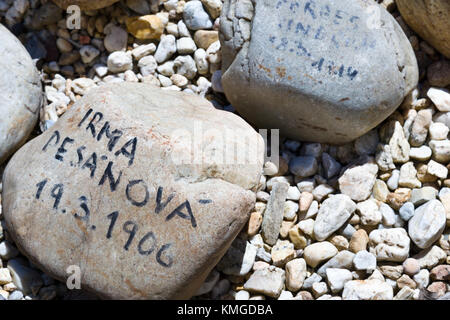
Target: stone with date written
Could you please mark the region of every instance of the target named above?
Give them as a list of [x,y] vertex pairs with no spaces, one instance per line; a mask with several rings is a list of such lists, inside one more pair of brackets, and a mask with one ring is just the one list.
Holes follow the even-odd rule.
[[264,146],[263,138],[242,119],[231,113],[217,110],[205,99],[184,93],[164,91],[148,84],[123,83],[103,86],[91,91],[70,108],[52,128],[28,143],[15,154],[4,172],[2,197],[4,217],[12,237],[20,249],[37,266],[60,281],[72,280],[78,267],[81,275],[81,287],[95,293],[104,298],[127,299],[185,299],[193,296],[246,222],[255,202],[255,192],[262,170]]
[[337,144],[349,142],[365,134],[389,116],[400,104],[408,93],[418,84],[418,66],[412,47],[396,20],[383,8],[374,1],[364,0],[263,0],[259,1],[243,0],[225,0],[221,16],[220,33],[222,48],[222,84],[227,98],[245,119],[260,128],[279,128],[282,134],[295,140],[322,142]]

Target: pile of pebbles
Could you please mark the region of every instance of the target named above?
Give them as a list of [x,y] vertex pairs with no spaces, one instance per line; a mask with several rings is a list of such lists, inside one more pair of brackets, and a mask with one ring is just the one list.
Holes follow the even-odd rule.
[[[252,300],[275,299],[319,300],[334,299],[450,299],[450,139],[450,62],[406,26],[396,8],[394,0],[380,1],[399,22],[414,48],[420,69],[420,85],[407,98],[398,110],[379,126],[352,143],[340,146],[283,140],[279,167],[269,161],[265,164],[255,207],[247,225],[193,299],[223,299]],[[167,0],[158,1],[124,0],[104,9],[83,12],[79,29],[68,29],[68,15],[49,0],[0,0],[0,22],[10,28],[25,45],[40,70],[46,98],[34,136],[48,130],[72,105],[92,88],[115,82],[145,82],[170,90],[182,91],[206,97],[216,108],[235,112],[226,99],[221,86],[221,50],[218,32],[222,0]],[[0,205],[0,299],[96,299],[81,290],[72,290],[38,270],[17,249],[10,239],[2,218]]]

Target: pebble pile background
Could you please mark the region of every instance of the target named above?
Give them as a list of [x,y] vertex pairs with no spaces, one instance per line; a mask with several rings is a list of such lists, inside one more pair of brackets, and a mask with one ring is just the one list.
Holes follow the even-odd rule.
[[[254,211],[247,225],[202,287],[195,299],[307,299],[401,299],[448,298],[450,294],[450,181],[448,173],[450,166],[450,95],[447,90],[450,85],[450,62],[410,30],[399,15],[394,0],[386,0],[381,3],[394,15],[411,41],[420,67],[420,85],[405,101],[399,109],[378,127],[352,143],[337,147],[323,144],[286,140],[282,145],[280,168],[269,162],[265,165]],[[121,1],[105,9],[84,12],[80,30],[67,30],[66,14],[49,0],[0,0],[0,22],[8,26],[26,46],[41,72],[47,101],[41,110],[39,127],[34,131],[34,136],[48,129],[82,96],[92,88],[106,83],[127,81],[151,83],[164,89],[190,92],[207,98],[218,108],[235,112],[226,100],[221,87],[221,52],[218,37],[219,17],[222,6],[222,0],[152,0],[148,1],[134,0]],[[68,290],[64,284],[54,280],[35,268],[10,241],[2,219],[0,206],[0,300],[96,298],[84,292]]]

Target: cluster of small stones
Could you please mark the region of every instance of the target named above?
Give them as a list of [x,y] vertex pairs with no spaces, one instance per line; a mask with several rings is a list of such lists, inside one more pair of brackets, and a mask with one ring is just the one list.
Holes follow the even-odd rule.
[[[339,146],[284,140],[279,166],[269,162],[265,164],[255,207],[247,225],[197,293],[196,299],[235,299],[239,300],[286,299],[310,300],[317,299],[442,299],[450,296],[450,177],[450,142],[449,138],[450,116],[450,63],[406,26],[396,9],[394,0],[380,1],[398,20],[411,42],[419,62],[421,83],[399,109],[377,128],[350,144]],[[65,12],[47,0],[0,0],[0,22],[6,25],[23,41],[41,71],[47,101],[41,112],[38,134],[48,129],[81,97],[92,88],[106,83],[127,81],[151,83],[166,90],[176,90],[204,96],[218,108],[233,111],[221,89],[221,55],[218,31],[222,0],[124,0],[101,10],[83,12],[80,29],[68,30]],[[0,300],[95,298],[77,290],[72,290],[38,270],[20,253],[10,239],[2,218],[0,205]]]

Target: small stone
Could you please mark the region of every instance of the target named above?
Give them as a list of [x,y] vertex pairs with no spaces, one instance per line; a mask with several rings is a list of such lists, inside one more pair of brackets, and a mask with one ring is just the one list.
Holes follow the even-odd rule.
[[397,286],[399,289],[403,289],[404,287],[408,287],[412,289],[416,289],[417,285],[414,280],[411,279],[408,275],[404,274],[397,280]]
[[417,171],[414,166],[414,162],[407,162],[401,166],[400,172],[399,183],[400,188],[401,187],[414,188],[419,188],[423,185],[422,184],[417,178]]
[[379,265],[380,270],[384,276],[388,277],[389,279],[396,280],[400,278],[403,273],[403,266],[401,265],[381,265],[380,267]]
[[410,145],[405,137],[403,129],[400,123],[397,120],[395,123],[395,128],[391,138],[389,141],[390,150],[392,157],[394,163],[406,163],[409,159],[410,149]]
[[[178,56],[174,61],[174,66],[176,69],[176,73],[184,76],[188,79],[194,79],[197,74],[197,69],[195,61],[190,55],[186,55],[184,56]],[[197,83],[198,84],[200,80],[201,79],[205,79],[203,80],[207,81],[208,87],[210,87],[210,83],[206,78],[202,77],[200,77]]]
[[314,235],[316,239],[320,241],[324,240],[340,228],[349,219],[352,214],[356,209],[355,203],[351,200],[349,196],[345,195],[336,195],[324,201],[321,206],[314,225]]
[[407,202],[399,209],[399,213],[401,217],[404,221],[408,221],[414,216],[415,208],[413,203],[411,202]]
[[295,226],[291,228],[288,233],[290,241],[294,244],[294,248],[297,249],[303,249],[307,246],[307,242],[308,242],[305,236],[301,233],[299,227],[297,226]]
[[324,282],[317,282],[312,284],[312,292],[314,296],[316,299],[320,297],[328,292],[328,288],[326,283]]
[[161,38],[161,39],[154,56],[159,65],[160,64],[164,62],[170,58],[176,51],[176,38],[172,35],[166,35],[162,37]]
[[321,281],[322,279],[322,277],[316,273],[314,273],[306,279],[303,284],[303,289],[308,290],[312,289],[313,284]]
[[419,189],[413,189],[411,193],[411,195],[410,202],[416,207],[425,203],[432,200],[436,199],[437,194],[437,190],[435,188],[427,186]]
[[379,224],[382,220],[382,215],[377,204],[375,200],[371,199],[365,201],[357,203],[356,209],[359,214],[361,219],[361,223],[364,225],[374,226]]
[[349,196],[353,200],[358,201],[362,201],[367,199],[371,194],[378,170],[378,165],[370,163],[365,163],[367,164],[352,167],[347,169],[344,173],[339,179],[339,185],[340,191],[344,194]]
[[442,112],[450,112],[450,94],[447,90],[440,88],[430,88],[427,93],[427,95],[432,101],[438,110]]
[[[447,139],[449,132],[450,129],[444,124],[442,123],[436,122],[431,124],[429,129],[430,139],[433,140],[443,140]],[[430,151],[430,156],[431,154],[431,149]]]
[[104,34],[105,32],[106,36],[104,39],[104,45],[108,52],[123,51],[125,51],[127,46],[128,37],[128,33],[122,28],[118,26],[110,25],[109,26],[105,27]]
[[386,202],[389,191],[387,184],[382,180],[377,179],[375,182],[373,189],[373,195],[375,199],[380,200],[378,201]]
[[449,281],[450,279],[450,265],[440,265],[433,268],[430,273],[431,279],[434,281]]
[[428,286],[430,277],[430,273],[427,269],[423,269],[413,276],[413,278],[416,283],[418,288],[421,289],[425,288]]
[[352,252],[356,253],[360,251],[365,250],[367,249],[367,245],[369,242],[369,238],[366,231],[363,229],[358,229],[352,236],[349,245],[349,250]]
[[327,153],[324,152],[322,155],[322,165],[325,171],[325,176],[327,179],[331,178],[339,173],[342,167],[340,163],[338,162],[332,157]]
[[334,192],[334,188],[326,184],[319,184],[313,191],[313,195],[314,199],[320,202],[325,198]]
[[440,297],[444,295],[447,289],[447,286],[445,282],[434,282],[428,286],[427,289],[430,292],[434,293],[435,298],[436,297]]
[[273,264],[278,267],[284,267],[284,265],[295,257],[295,253],[294,246],[291,242],[278,240],[276,244],[272,247],[271,253]]
[[433,63],[428,67],[427,72],[427,78],[429,83],[433,86],[442,88],[450,85],[450,61],[446,59],[441,60]]
[[430,248],[426,249],[425,249],[420,252],[416,255],[413,257],[418,260],[421,269],[422,268],[426,268],[430,269],[434,267],[440,263],[444,262],[446,258],[446,254],[444,250],[443,250],[439,247],[435,245]]
[[376,255],[378,261],[385,261],[400,262],[405,261],[409,254],[410,240],[404,228],[392,228],[390,229],[383,229],[373,230],[369,235],[369,244],[370,252]]
[[398,210],[405,203],[410,200],[411,196],[411,189],[407,188],[399,188],[395,190],[395,192],[389,194],[387,199],[387,203],[394,209]]
[[189,29],[194,30],[207,29],[211,29],[213,26],[209,16],[204,9],[200,1],[194,0],[195,1],[190,1],[184,6],[183,19],[184,22]]
[[291,221],[294,220],[297,215],[297,212],[299,208],[299,205],[296,203],[292,201],[286,201],[284,207],[284,219]]
[[[306,212],[308,211],[311,206],[312,202],[313,202],[314,198],[313,194],[308,192],[303,192],[300,194],[299,205],[299,210],[301,213]],[[298,191],[298,188],[297,189]]]
[[130,55],[124,52],[120,51],[117,51],[110,54],[107,61],[108,70],[113,73],[118,73],[123,72],[127,70],[131,70],[133,66],[132,59]]
[[9,269],[5,268],[0,268],[0,285],[4,285],[8,283],[12,282],[11,274],[10,273]]
[[220,15],[222,8],[223,5],[221,0],[201,0],[202,4],[204,5],[210,16],[214,19],[218,18]]
[[433,159],[438,162],[443,163],[449,163],[450,161],[450,140],[431,140],[429,143],[430,148],[432,149],[433,155]]
[[407,258],[403,263],[403,269],[404,273],[410,276],[414,276],[416,274],[420,271],[420,267],[419,263],[416,259],[412,258]]
[[299,156],[301,157],[296,157],[291,159],[289,163],[289,169],[291,173],[297,176],[303,177],[307,177],[312,176],[317,173],[318,167],[317,159],[311,156]]
[[243,276],[249,273],[252,269],[254,263],[258,248],[254,245],[242,239],[236,239],[218,264],[217,267],[218,270],[228,275]]
[[[301,198],[301,194],[297,187],[295,186],[290,186],[288,190],[287,197],[288,200],[299,201]],[[308,210],[306,209],[302,210],[304,211]],[[301,203],[298,204],[301,206]],[[304,205],[303,209],[305,207]],[[312,202],[312,199],[311,200]]]
[[284,285],[285,281],[285,271],[279,268],[273,266],[260,270],[255,271],[245,283],[244,285],[244,289],[254,293],[260,293],[268,296],[274,298],[278,298],[280,295]]
[[197,48],[197,47],[193,39],[189,37],[184,37],[177,39],[176,44],[177,48],[177,52],[180,54],[191,54],[195,52]]
[[376,279],[372,280],[355,280],[346,282],[342,296],[343,300],[393,300],[393,290],[391,286],[385,282]]
[[238,292],[237,292],[235,296],[235,300],[249,300],[250,296],[250,293],[248,291],[242,290]]
[[428,164],[427,165],[427,173],[431,175],[433,175],[441,179],[446,179],[448,175],[448,168],[433,160],[430,160]]
[[146,40],[155,39],[159,40],[164,31],[165,25],[159,16],[155,15],[146,15],[144,16],[127,18],[126,23],[127,28],[128,32],[132,34],[136,39]]
[[397,170],[393,170],[392,173],[391,177],[388,179],[387,184],[388,188],[392,191],[395,191],[398,187],[398,183],[400,175],[400,171],[396,169]]
[[382,222],[383,226],[390,227],[394,226],[398,220],[398,216],[396,215],[394,210],[388,205],[384,203],[381,203],[380,206],[379,210],[382,215]]
[[10,295],[9,294],[8,300],[22,300],[23,298],[24,297],[22,292],[18,290],[13,291]]
[[364,270],[369,273],[373,272],[376,268],[377,263],[377,259],[376,256],[364,250],[362,251],[357,252],[354,258],[353,263],[356,270]]
[[274,245],[278,238],[279,232],[283,219],[284,209],[284,205],[289,186],[289,183],[276,183],[273,187],[270,198],[267,204],[263,219],[262,226],[262,231],[261,233],[265,241],[270,245]]
[[426,161],[430,159],[432,155],[432,150],[427,146],[424,145],[418,148],[411,148],[410,151],[410,158],[414,160],[422,161]]
[[393,161],[392,155],[390,150],[390,146],[388,145],[379,144],[377,148],[377,152],[375,158],[375,160],[381,171],[388,171],[394,169],[395,169],[395,165]]
[[16,247],[10,243],[6,241],[2,241],[1,243],[0,241],[0,258],[6,261],[15,257],[19,254],[19,253]]
[[145,56],[152,54],[156,51],[156,45],[153,43],[149,43],[151,44],[141,45],[132,50],[131,52],[133,56],[136,60],[139,60]]
[[338,251],[334,245],[327,241],[322,242],[318,242],[310,245],[305,248],[303,255],[305,260],[308,265],[314,268],[322,262],[327,261],[338,253]]
[[307,268],[305,260],[300,258],[301,259],[295,259],[288,262],[285,267],[286,273],[286,285],[287,289],[291,291],[296,292],[302,288],[305,279],[307,274]]
[[419,248],[428,248],[437,240],[438,240],[444,229],[446,224],[446,214],[445,209],[440,201],[436,200],[430,200],[415,210],[414,216],[409,221],[408,228],[408,232],[411,239]]
[[100,52],[97,48],[93,47],[94,46],[86,45],[88,46],[83,46],[80,50],[81,60],[82,58],[83,63],[88,64],[92,62],[94,60],[99,56]]
[[219,38],[218,31],[212,30],[199,30],[195,32],[194,36],[194,40],[196,44],[199,48],[204,48],[202,49],[207,50],[211,44],[219,40]]
[[154,56],[149,55],[140,59],[138,63],[138,66],[140,70],[140,72],[144,77],[150,75],[150,74],[154,74],[158,66]]
[[339,251],[346,250],[349,248],[349,244],[348,240],[344,237],[340,235],[335,235],[329,240]]
[[343,250],[338,253],[332,258],[325,263],[317,270],[317,274],[322,277],[325,277],[327,269],[330,268],[346,269],[350,270],[353,266],[353,260],[355,256],[356,255],[350,252],[351,251]]
[[349,270],[345,269],[329,268],[326,271],[327,281],[329,285],[331,290],[333,293],[337,293],[341,291],[344,287],[347,282],[352,280],[352,274]]
[[258,233],[262,223],[262,213],[260,212],[256,211],[251,213],[250,218],[248,224],[247,234],[250,236],[253,236]]
[[432,120],[432,113],[430,109],[426,109],[424,110],[420,110],[417,114],[412,125],[411,130],[409,141],[411,146],[417,147],[423,145],[426,139],[428,134],[428,130]]
[[319,205],[318,201],[314,200],[311,204],[311,205],[308,210],[306,214],[305,219],[314,218],[318,212]]

